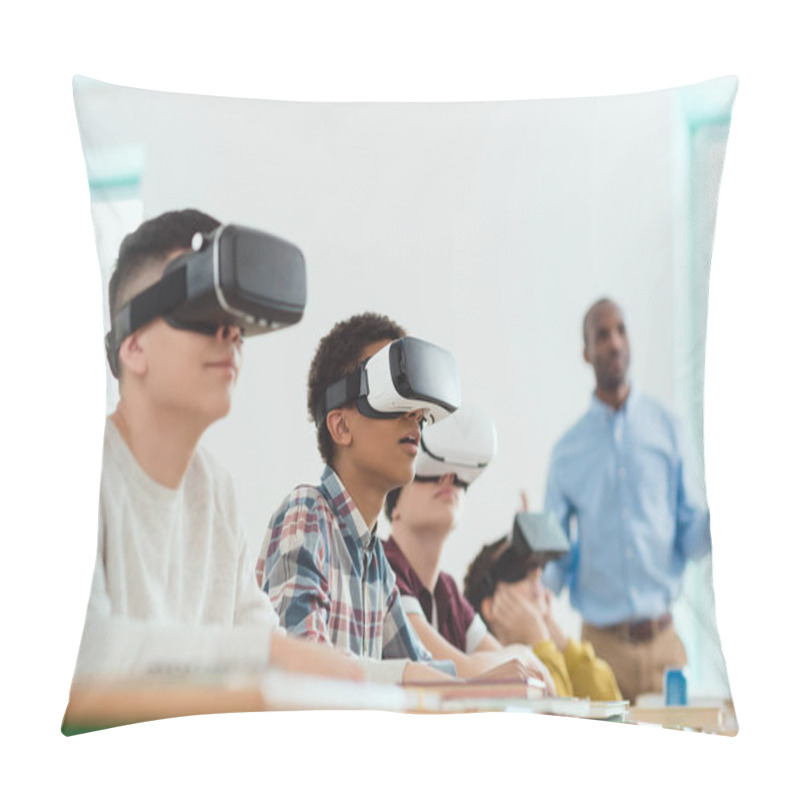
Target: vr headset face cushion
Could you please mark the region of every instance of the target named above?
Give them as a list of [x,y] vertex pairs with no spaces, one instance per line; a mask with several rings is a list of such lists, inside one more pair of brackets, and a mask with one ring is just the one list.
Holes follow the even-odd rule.
[[[580,360],[582,315],[592,302],[605,294],[619,302],[626,314],[638,390],[653,394],[676,415],[684,432],[687,485],[695,500],[703,503],[703,374],[710,262],[717,199],[736,83],[732,78],[637,95],[544,101],[423,104],[287,103],[142,91],[77,78],[75,101],[87,169],[103,286],[107,286],[121,237],[166,209],[199,208],[225,222],[243,222],[294,242],[306,257],[309,301],[303,322],[276,336],[246,340],[234,415],[204,436],[204,446],[232,472],[242,523],[258,553],[268,517],[296,482],[320,472],[303,398],[308,366],[320,338],[345,316],[367,310],[390,314],[417,337],[442,344],[458,361],[463,399],[488,410],[498,427],[498,457],[470,492],[466,515],[445,554],[443,569],[460,578],[480,545],[507,530],[517,503],[517,486],[526,485],[534,499],[543,497],[550,453],[557,438],[587,409],[591,376]],[[687,647],[693,692],[713,697],[730,693],[716,626],[709,559],[688,567],[674,617]],[[117,407],[117,382],[108,376],[107,412]]]

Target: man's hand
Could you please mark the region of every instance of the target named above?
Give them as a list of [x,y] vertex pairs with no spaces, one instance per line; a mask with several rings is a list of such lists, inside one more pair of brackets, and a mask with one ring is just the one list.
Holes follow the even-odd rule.
[[269,661],[270,665],[293,673],[309,674],[342,680],[357,681],[364,681],[364,673],[362,668],[354,659],[335,649],[332,645],[294,639],[276,633],[272,635]]

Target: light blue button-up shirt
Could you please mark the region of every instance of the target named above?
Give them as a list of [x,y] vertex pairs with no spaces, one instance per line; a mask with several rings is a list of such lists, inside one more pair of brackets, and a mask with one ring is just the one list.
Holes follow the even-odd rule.
[[590,410],[558,441],[552,454],[544,508],[555,513],[571,540],[570,552],[560,560],[546,565],[543,580],[556,594],[568,584],[571,603],[588,623],[602,627],[626,621],[657,617],[668,611],[679,593],[683,571],[688,559],[698,558],[710,550],[709,514],[691,505],[686,498],[682,464],[675,427],[670,415],[655,401],[631,389],[625,404],[618,412],[592,395]]

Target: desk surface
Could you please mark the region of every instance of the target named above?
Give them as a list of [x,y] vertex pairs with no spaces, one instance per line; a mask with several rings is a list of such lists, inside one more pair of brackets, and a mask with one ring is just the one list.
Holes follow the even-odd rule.
[[68,705],[62,725],[62,732],[66,735],[139,722],[176,717],[207,714],[286,710],[339,710],[370,709],[407,711],[410,699],[401,687],[350,682],[285,674],[278,671],[272,671],[264,676],[245,676],[225,681],[208,681],[102,680],[73,684]]
[[386,710],[410,713],[457,713],[514,710],[591,719],[613,720],[734,735],[737,731],[732,706],[726,701],[707,702],[689,707],[639,706],[629,708],[628,703],[593,703],[586,699],[546,697],[521,685],[463,685],[406,687],[350,682],[294,675],[273,671],[260,678],[241,678],[236,681],[197,683],[138,681],[97,681],[73,686],[62,726],[65,735],[145,721],[203,714],[288,710]]
[[220,713],[230,713],[268,710],[263,694],[258,688],[241,689],[202,687],[185,687],[175,686],[153,687],[130,684],[107,684],[73,686],[62,726],[62,734],[72,735],[89,731],[146,721],[176,717]]
[[654,724],[669,728],[682,729],[734,736],[738,733],[738,726],[732,704],[729,700],[719,700],[703,699],[692,702],[688,706],[638,705],[631,708],[631,721],[644,724]]

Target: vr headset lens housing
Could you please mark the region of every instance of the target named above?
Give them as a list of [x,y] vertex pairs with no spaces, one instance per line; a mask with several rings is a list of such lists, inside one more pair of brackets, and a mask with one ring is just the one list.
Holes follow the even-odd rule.
[[454,473],[458,482],[465,486],[473,482],[482,472],[496,454],[497,442],[495,426],[490,417],[478,409],[463,407],[436,427],[423,430],[421,436],[420,451],[416,460],[415,476],[417,480],[436,480],[447,473]]
[[515,516],[509,546],[492,566],[491,573],[495,581],[514,583],[524,578],[529,570],[538,567],[542,567],[549,561],[566,555],[569,550],[569,541],[554,514],[550,513],[519,512]]
[[[414,481],[422,483],[438,483],[442,476],[423,476],[415,475]],[[465,489],[470,485],[461,479],[456,475],[454,482],[454,486]]]
[[133,298],[117,312],[106,340],[107,351],[113,374],[118,375],[118,352],[121,342],[129,335],[157,317],[164,317],[172,326],[213,335],[220,326],[238,326],[248,337],[297,323],[302,317],[306,301],[305,262],[301,251],[292,244],[257,230],[235,225],[220,226],[209,235],[196,234],[192,244],[193,250],[179,256],[168,264],[160,281]]
[[404,337],[390,343],[358,366],[356,370],[327,387],[316,413],[317,425],[322,424],[328,412],[354,401],[360,413],[371,418],[394,418],[410,412],[421,410],[427,423],[432,424],[446,417],[459,407],[461,399],[460,383],[456,361],[450,352],[428,342],[410,337]]

